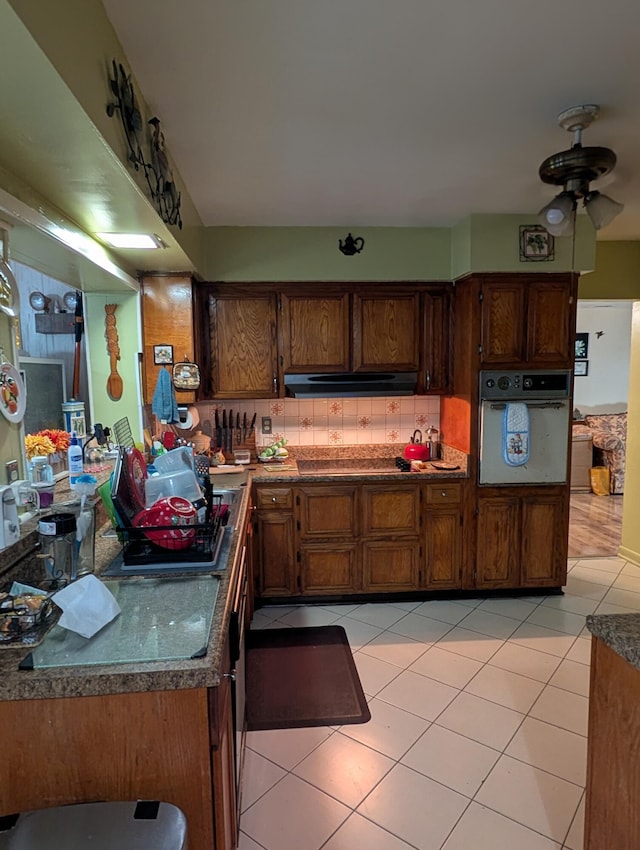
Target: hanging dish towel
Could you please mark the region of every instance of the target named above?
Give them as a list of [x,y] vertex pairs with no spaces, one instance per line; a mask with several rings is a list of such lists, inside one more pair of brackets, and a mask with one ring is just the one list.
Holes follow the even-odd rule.
[[178,406],[173,387],[170,374],[164,366],[159,371],[157,382],[152,401],[152,413],[164,424],[178,422],[179,418]]
[[505,463],[511,466],[520,466],[526,464],[529,459],[529,430],[530,426],[528,409],[526,403],[506,403],[503,420],[503,454]]

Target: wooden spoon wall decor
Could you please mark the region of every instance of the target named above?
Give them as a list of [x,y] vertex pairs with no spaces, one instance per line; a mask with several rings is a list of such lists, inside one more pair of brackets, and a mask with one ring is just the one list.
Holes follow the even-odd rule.
[[110,359],[110,373],[107,380],[107,393],[112,400],[120,400],[123,390],[123,381],[117,370],[117,362],[120,358],[120,353],[118,336],[116,325],[115,312],[117,308],[118,304],[109,304],[105,306],[106,319],[105,317],[107,346]]

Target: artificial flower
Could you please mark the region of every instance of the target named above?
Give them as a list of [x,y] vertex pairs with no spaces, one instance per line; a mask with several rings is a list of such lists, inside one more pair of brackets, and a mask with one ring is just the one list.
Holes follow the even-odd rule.
[[26,455],[28,460],[32,460],[35,456],[47,456],[55,453],[56,449],[55,445],[48,436],[43,436],[40,432],[33,435],[25,435],[25,441]]
[[70,444],[70,436],[68,432],[60,429],[44,429],[38,432],[38,436],[48,437],[54,445],[55,451],[59,453],[67,450]]

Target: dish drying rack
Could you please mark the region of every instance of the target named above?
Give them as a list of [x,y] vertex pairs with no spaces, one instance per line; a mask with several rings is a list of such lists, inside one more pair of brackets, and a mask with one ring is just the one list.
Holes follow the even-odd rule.
[[229,506],[223,503],[223,495],[211,495],[205,523],[181,526],[194,532],[187,548],[166,548],[154,542],[146,535],[166,532],[176,531],[176,525],[136,527],[130,526],[118,526],[117,531],[123,546],[123,568],[158,566],[171,566],[176,569],[187,566],[214,566],[217,560],[229,515]]

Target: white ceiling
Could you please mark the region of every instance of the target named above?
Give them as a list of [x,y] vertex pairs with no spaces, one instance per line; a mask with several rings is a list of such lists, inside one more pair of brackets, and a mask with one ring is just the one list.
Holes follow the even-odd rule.
[[640,240],[640,3],[636,0],[539,0],[525,3],[520,0],[239,0],[103,0],[147,103],[161,119],[168,148],[205,225],[306,226],[450,226],[472,213],[534,213],[560,191],[539,182],[538,166],[546,156],[570,146],[572,137],[557,125],[556,114],[570,106],[591,102],[601,105],[600,119],[584,134],[583,144],[611,146],[619,156],[616,171],[595,185],[626,205],[623,213],[597,237],[601,239]]

